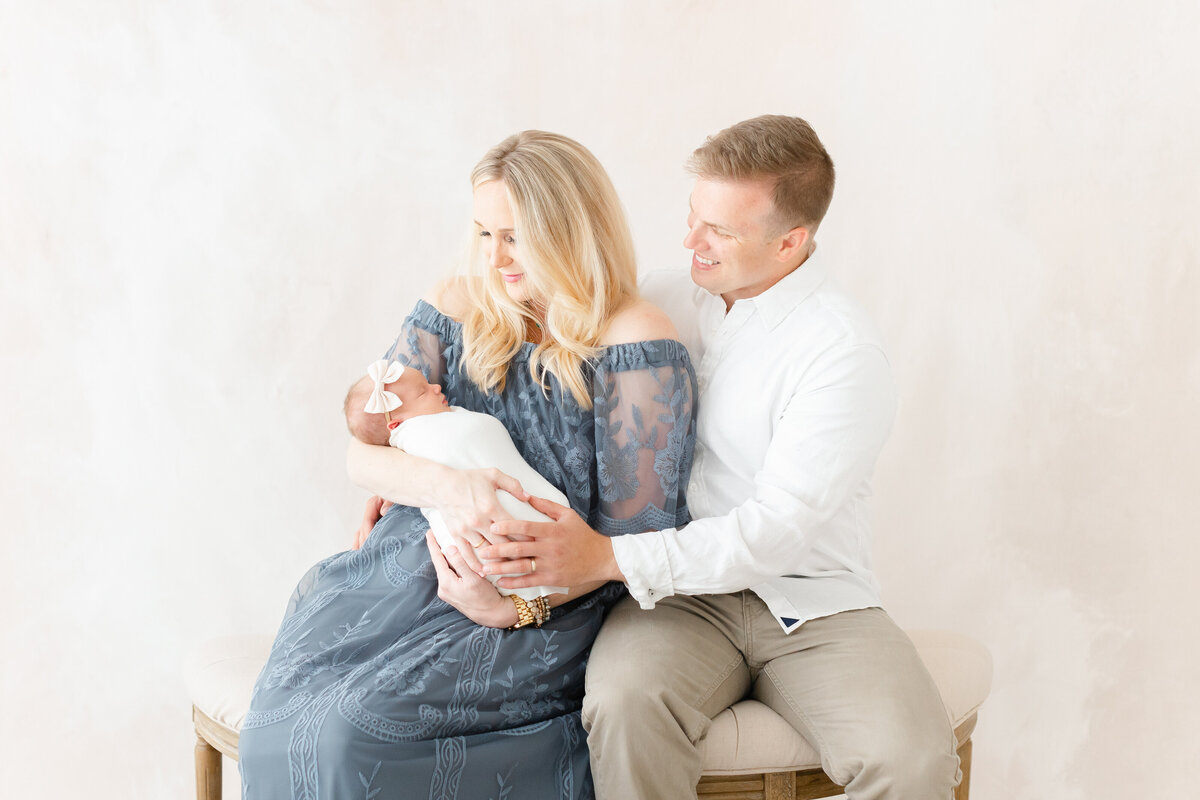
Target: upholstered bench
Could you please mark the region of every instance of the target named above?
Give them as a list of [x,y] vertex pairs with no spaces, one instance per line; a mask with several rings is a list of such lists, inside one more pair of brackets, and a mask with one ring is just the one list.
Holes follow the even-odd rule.
[[[822,772],[818,753],[778,715],[758,702],[747,699],[720,713],[700,746],[705,771],[697,790],[702,800],[812,800],[841,794],[841,789]],[[222,754],[236,760],[239,732],[248,708],[252,686],[268,655],[270,636],[225,637],[208,642],[188,657],[184,676],[193,702],[193,718],[198,739],[195,751],[197,800],[221,800]],[[978,710],[991,688],[991,658],[985,647],[966,637],[939,631],[909,631],[912,638],[938,686],[958,739],[963,778],[955,800],[968,800],[973,730]]]

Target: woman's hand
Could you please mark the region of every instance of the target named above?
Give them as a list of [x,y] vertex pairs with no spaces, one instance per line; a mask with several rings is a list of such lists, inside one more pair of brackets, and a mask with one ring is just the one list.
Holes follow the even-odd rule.
[[501,595],[491,583],[478,575],[466,564],[457,548],[449,548],[444,556],[432,532],[426,532],[426,540],[439,582],[438,597],[453,606],[470,619],[480,625],[496,628],[505,628],[517,623],[517,613],[514,604],[505,596]]
[[358,529],[355,531],[353,549],[361,549],[374,526],[382,516],[393,504],[374,494],[367,500],[362,520]]
[[452,470],[452,478],[442,486],[436,507],[442,517],[448,531],[458,544],[459,556],[472,573],[479,573],[482,565],[473,549],[488,543],[501,543],[508,540],[490,532],[492,522],[512,519],[511,515],[504,509],[497,495],[498,490],[506,491],[522,502],[528,502],[529,496],[518,481],[497,469]]

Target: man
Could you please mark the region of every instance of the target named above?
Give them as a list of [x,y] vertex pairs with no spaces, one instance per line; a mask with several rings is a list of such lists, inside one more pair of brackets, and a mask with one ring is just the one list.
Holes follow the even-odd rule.
[[700,391],[697,444],[687,500],[694,520],[683,528],[605,539],[570,511],[541,503],[555,523],[495,523],[494,532],[532,536],[533,540],[480,549],[480,557],[517,559],[485,567],[491,573],[532,571],[529,559],[536,559],[536,574],[502,581],[513,588],[534,582],[570,585],[597,579],[622,580],[631,594],[612,611],[592,651],[583,713],[600,798],[694,798],[701,767],[695,746],[720,710],[749,695],[777,711],[820,751],[823,767],[852,800],[949,798],[959,778],[954,738],[938,692],[910,641],[879,606],[879,589],[870,566],[867,508],[870,474],[893,421],[895,397],[889,366],[874,328],[860,309],[827,280],[813,241],[833,194],[833,163],[810,126],[798,117],[764,116],[737,124],[708,139],[688,163],[696,177],[684,246],[693,251],[690,288],[649,280],[645,294],[668,312],[696,361]]

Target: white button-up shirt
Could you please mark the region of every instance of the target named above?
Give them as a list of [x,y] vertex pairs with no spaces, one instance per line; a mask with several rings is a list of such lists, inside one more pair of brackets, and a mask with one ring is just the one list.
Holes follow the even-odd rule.
[[762,598],[787,632],[810,619],[879,605],[879,588],[871,569],[868,506],[870,473],[891,428],[896,402],[894,385],[877,330],[862,310],[827,279],[814,253],[803,265],[757,297],[736,301],[727,313],[723,299],[693,285],[687,272],[654,272],[642,282],[643,295],[669,314],[693,357],[699,384],[697,439],[687,498],[693,521],[681,528],[613,538],[614,553],[631,594],[646,609],[668,595],[727,593],[749,588]]

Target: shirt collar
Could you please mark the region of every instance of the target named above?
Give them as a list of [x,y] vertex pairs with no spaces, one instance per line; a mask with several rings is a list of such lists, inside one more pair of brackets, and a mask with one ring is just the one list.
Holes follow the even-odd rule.
[[818,262],[816,248],[801,265],[765,291],[753,297],[737,301],[734,305],[744,302],[749,303],[761,314],[769,330],[773,329],[818,288],[825,280],[825,273]]

